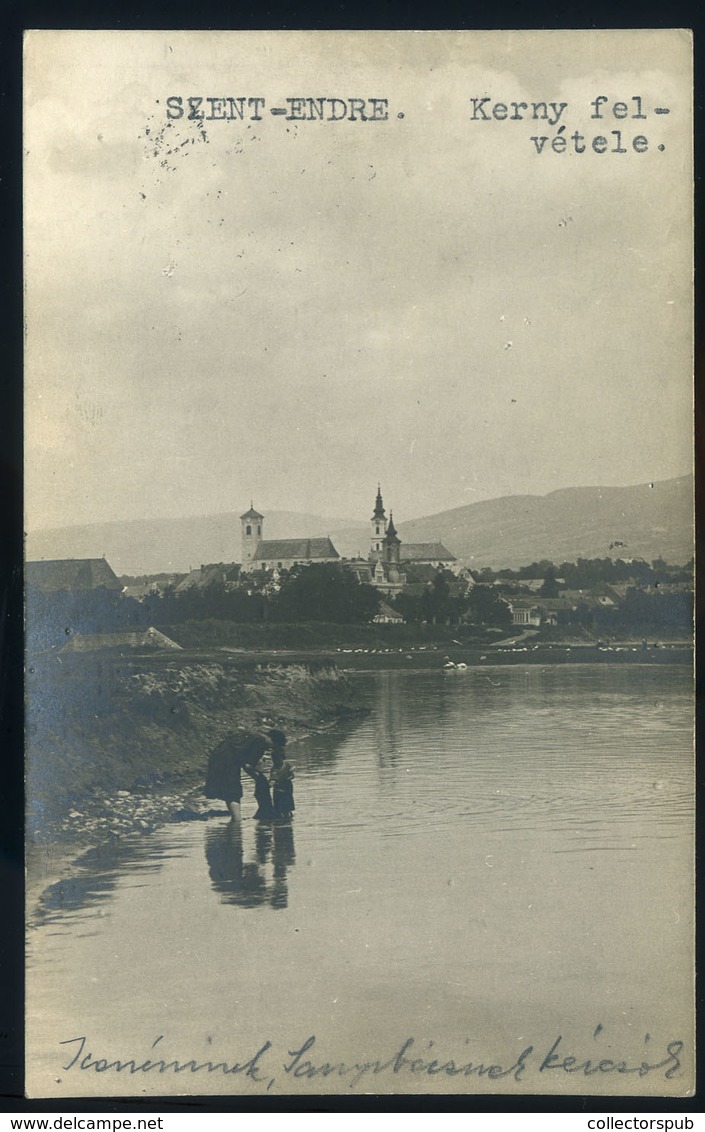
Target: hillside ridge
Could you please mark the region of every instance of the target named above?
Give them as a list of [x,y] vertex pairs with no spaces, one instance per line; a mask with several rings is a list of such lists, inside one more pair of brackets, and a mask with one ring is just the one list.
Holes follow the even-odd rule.
[[[449,550],[472,567],[514,567],[543,559],[573,561],[579,557],[638,557],[684,564],[693,555],[693,480],[689,475],[668,480],[625,486],[559,488],[545,495],[509,495],[478,501],[398,524],[399,535],[403,542],[442,541]],[[105,556],[117,574],[138,574],[186,570],[204,563],[238,561],[240,557],[239,512],[233,511],[196,517],[116,521],[38,531],[27,536],[27,560]],[[265,536],[274,539],[329,536],[342,557],[365,556],[369,545],[369,524],[288,511],[267,512]]]

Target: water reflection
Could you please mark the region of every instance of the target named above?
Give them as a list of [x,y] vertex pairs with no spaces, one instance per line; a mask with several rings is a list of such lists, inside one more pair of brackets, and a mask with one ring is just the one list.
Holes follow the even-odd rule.
[[47,887],[40,897],[36,918],[39,923],[59,922],[72,913],[91,908],[109,907],[112,894],[119,881],[126,878],[133,887],[140,884],[145,876],[159,871],[168,859],[182,854],[173,852],[179,842],[171,840],[168,848],[151,839],[136,836],[109,841],[83,854],[75,864],[75,873]]
[[377,694],[374,714],[377,750],[380,780],[389,786],[394,782],[402,748],[402,737],[404,718],[402,709],[403,699],[398,693],[398,683],[399,673],[392,671],[380,673],[377,686]]
[[293,830],[291,822],[256,823],[253,849],[249,859],[245,860],[243,827],[239,824],[231,821],[223,824],[209,826],[206,830],[205,853],[213,889],[220,894],[222,903],[248,908],[267,905],[275,910],[288,907],[288,869],[296,863]]
[[[296,755],[308,814],[315,816],[319,844],[345,830],[361,830],[385,840],[426,838],[434,829],[437,834],[535,832],[587,836],[606,846],[674,836],[692,813],[692,781],[687,755],[691,737],[689,672],[685,669],[639,668],[612,670],[597,667],[536,665],[427,672],[381,672],[371,679],[361,676],[358,685],[372,713],[347,734],[321,736],[300,745]],[[335,779],[319,774],[322,761]]]
[[[339,757],[347,740],[352,736],[365,724],[366,720],[359,718],[336,723],[335,730],[313,733],[291,750],[291,756],[297,775],[302,772],[314,774],[319,777],[335,774]],[[363,676],[357,683],[360,694],[360,698],[367,706],[371,706],[367,679]]]

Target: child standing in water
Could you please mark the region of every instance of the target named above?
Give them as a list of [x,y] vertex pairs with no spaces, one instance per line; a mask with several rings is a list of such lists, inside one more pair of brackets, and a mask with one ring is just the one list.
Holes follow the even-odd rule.
[[286,736],[282,731],[274,729],[267,732],[272,743],[272,767],[270,773],[270,783],[272,787],[272,805],[277,817],[290,819],[295,808],[293,793],[293,784],[294,772],[291,763],[285,758]]
[[272,802],[269,783],[267,779],[266,768],[262,756],[255,765],[244,767],[245,771],[252,777],[255,783],[254,794],[258,807],[254,815],[255,820],[270,821],[276,816]]

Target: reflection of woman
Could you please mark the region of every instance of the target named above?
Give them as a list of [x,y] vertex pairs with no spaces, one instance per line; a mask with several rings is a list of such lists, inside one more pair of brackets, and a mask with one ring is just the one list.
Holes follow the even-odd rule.
[[211,881],[215,890],[220,893],[223,902],[243,907],[254,907],[265,903],[267,896],[266,886],[257,862],[243,862],[243,850],[241,828],[237,822],[206,829],[205,850]]
[[[286,908],[288,904],[287,869],[296,862],[291,824],[258,824],[255,828],[255,860],[248,862],[243,861],[243,844],[241,827],[238,823],[231,822],[206,828],[205,850],[211,883],[223,903],[248,908],[267,904],[274,909]],[[266,871],[271,858],[273,876],[271,882],[267,884]]]
[[234,821],[240,821],[240,805],[243,793],[241,772],[244,767],[256,765],[268,744],[262,736],[241,732],[230,732],[221,743],[214,749],[209,758],[204,791],[205,797],[222,799],[226,804]]

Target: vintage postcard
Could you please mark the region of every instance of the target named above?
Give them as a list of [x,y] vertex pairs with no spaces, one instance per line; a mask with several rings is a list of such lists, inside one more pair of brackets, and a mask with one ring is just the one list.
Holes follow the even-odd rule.
[[694,1092],[694,904],[692,346],[692,42],[688,30],[498,32],[230,32],[28,31],[25,42],[26,539],[27,643],[27,1092],[33,1098],[206,1095],[525,1094],[684,1097]]

